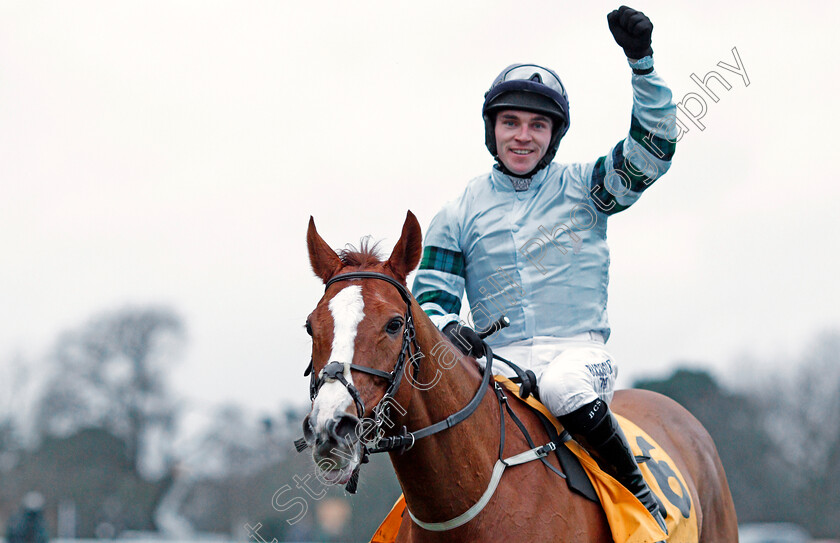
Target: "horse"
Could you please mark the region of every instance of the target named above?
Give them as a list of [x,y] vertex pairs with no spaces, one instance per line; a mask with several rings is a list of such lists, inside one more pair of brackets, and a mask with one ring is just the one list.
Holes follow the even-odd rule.
[[[310,396],[313,404],[303,423],[305,446],[310,446],[322,482],[353,485],[369,451],[365,435],[378,434],[379,451],[388,451],[410,515],[404,515],[396,539],[400,542],[477,542],[490,541],[613,542],[602,506],[571,491],[553,471],[561,469],[554,455],[516,466],[500,480],[490,500],[474,518],[450,529],[430,531],[417,523],[444,523],[472,509],[485,493],[500,455],[506,458],[533,448],[504,412],[475,359],[453,349],[406,289],[406,277],[419,264],[422,248],[421,229],[415,216],[408,210],[401,235],[387,260],[382,260],[375,246],[337,253],[320,237],[311,216],[306,236],[311,269],[326,285],[324,294],[305,322],[312,341]],[[621,390],[616,392],[610,408],[645,430],[669,454],[685,478],[697,516],[700,543],[737,543],[737,520],[725,473],[710,435],[688,411],[666,396],[643,390]],[[511,400],[507,402],[531,436],[545,436],[543,425],[532,411]]]

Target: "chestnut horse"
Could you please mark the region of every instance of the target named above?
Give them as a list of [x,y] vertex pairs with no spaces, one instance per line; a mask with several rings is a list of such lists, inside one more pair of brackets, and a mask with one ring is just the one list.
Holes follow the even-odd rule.
[[[510,418],[502,415],[497,398],[473,358],[462,356],[447,360],[433,354],[435,346],[447,341],[405,289],[406,276],[417,266],[421,255],[421,230],[415,217],[409,210],[399,241],[385,262],[370,248],[337,254],[319,235],[311,218],[307,238],[311,267],[326,285],[325,293],[305,323],[312,338],[312,407],[303,424],[306,444],[312,447],[321,480],[342,485],[355,478],[367,454],[359,419],[373,422],[375,432],[391,437],[390,456],[411,516],[427,523],[445,522],[461,515],[482,499],[500,454],[500,428],[505,425],[504,458],[532,449]],[[491,499],[475,518],[455,528],[432,532],[418,526],[407,514],[403,518],[396,541],[477,542],[502,540],[537,542],[613,542],[602,506],[571,492],[566,484],[542,462],[534,461],[513,467],[501,479]],[[661,394],[641,390],[617,390],[611,408],[645,430],[668,453],[685,478],[698,521],[699,541],[710,543],[737,542],[737,521],[727,481],[713,441],[698,421],[681,406]],[[537,417],[517,401],[509,401],[529,433],[545,444],[545,432]],[[463,421],[452,421],[452,414],[469,414]],[[433,432],[422,431],[451,417]],[[544,459],[560,469],[553,454]]]

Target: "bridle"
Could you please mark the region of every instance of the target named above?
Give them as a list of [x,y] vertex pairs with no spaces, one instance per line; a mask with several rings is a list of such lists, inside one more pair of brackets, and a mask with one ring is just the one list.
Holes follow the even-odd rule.
[[[400,454],[413,447],[417,440],[429,436],[458,424],[467,418],[476,410],[488,388],[492,371],[493,354],[488,344],[484,343],[487,362],[480,387],[471,400],[465,407],[441,421],[416,431],[409,432],[404,425],[399,434],[385,437],[379,433],[387,418],[387,411],[399,389],[406,364],[410,362],[413,367],[415,381],[419,372],[422,355],[416,340],[416,332],[411,311],[412,297],[406,287],[392,277],[378,272],[357,271],[338,275],[332,278],[326,283],[325,290],[335,283],[341,281],[364,279],[374,279],[386,281],[396,288],[405,302],[406,307],[402,346],[395,367],[390,373],[380,370],[347,362],[331,361],[324,367],[316,378],[312,359],[303,376],[310,376],[310,397],[313,402],[321,388],[327,382],[337,381],[345,387],[353,400],[360,420],[364,417],[366,411],[363,400],[355,386],[346,380],[345,374],[353,370],[380,377],[388,381],[389,385],[383,397],[372,410],[375,432],[375,440],[370,448],[362,441],[362,459],[346,487],[348,492],[355,493],[359,467],[368,460],[369,454],[392,451],[398,451]],[[294,443],[299,452],[306,448],[305,440],[299,439]]]
[[420,369],[419,347],[416,341],[416,332],[411,311],[411,296],[406,287],[390,276],[376,272],[358,271],[335,276],[326,283],[325,290],[335,283],[342,281],[361,279],[377,279],[386,281],[396,287],[406,304],[401,349],[394,369],[390,372],[346,362],[331,361],[322,370],[316,378],[312,359],[303,376],[310,376],[310,399],[314,401],[322,385],[332,380],[337,381],[345,387],[354,401],[359,419],[364,418],[366,412],[364,403],[356,387],[345,379],[344,375],[351,369],[385,379],[390,384],[383,397],[373,409],[374,420],[377,430],[384,423],[385,411],[399,389],[406,363],[410,361],[414,369],[415,380]]

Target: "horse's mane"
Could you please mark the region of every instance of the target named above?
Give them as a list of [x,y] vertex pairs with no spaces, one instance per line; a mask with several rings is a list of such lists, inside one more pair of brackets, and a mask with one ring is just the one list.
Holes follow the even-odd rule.
[[380,251],[379,246],[380,241],[372,242],[371,236],[361,238],[358,249],[349,243],[348,245],[337,253],[342,263],[347,266],[355,266],[361,268],[372,267],[383,262]]

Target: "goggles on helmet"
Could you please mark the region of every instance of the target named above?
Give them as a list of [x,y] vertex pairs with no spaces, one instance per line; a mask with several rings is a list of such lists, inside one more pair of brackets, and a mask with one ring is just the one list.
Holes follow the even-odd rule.
[[522,64],[518,65],[513,65],[504,70],[494,81],[488,94],[490,94],[499,84],[513,81],[524,80],[530,81],[544,85],[553,90],[563,97],[566,97],[566,90],[559,78],[553,71],[533,64]]

